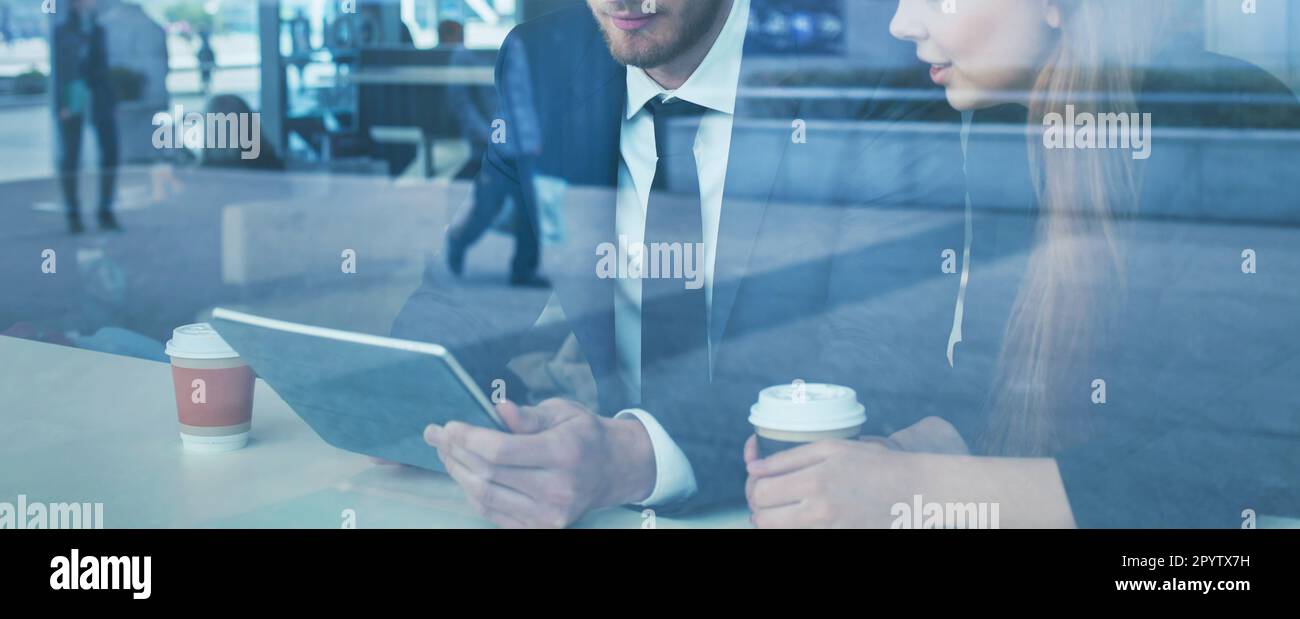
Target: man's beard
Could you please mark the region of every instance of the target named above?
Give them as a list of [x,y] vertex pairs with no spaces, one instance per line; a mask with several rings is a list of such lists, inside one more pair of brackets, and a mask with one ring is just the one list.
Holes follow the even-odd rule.
[[618,29],[604,20],[599,20],[606,43],[615,60],[624,65],[646,68],[654,68],[667,63],[687,50],[705,36],[714,24],[724,3],[720,0],[693,0],[683,5],[681,16],[663,14],[659,19],[676,20],[676,31],[669,33],[671,38],[664,43],[652,44],[638,32],[627,33],[617,32],[626,36],[621,42],[625,45],[621,49],[611,33]]

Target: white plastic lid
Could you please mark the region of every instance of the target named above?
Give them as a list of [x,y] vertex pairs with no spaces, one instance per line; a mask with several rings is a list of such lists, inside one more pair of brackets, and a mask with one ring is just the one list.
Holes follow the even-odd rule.
[[169,356],[190,359],[221,359],[234,358],[240,356],[220,336],[208,323],[197,323],[179,327],[173,330],[173,338],[167,342],[165,352]]
[[849,387],[815,383],[799,383],[773,386],[762,390],[757,401],[751,408],[750,424],[763,428],[795,432],[819,432],[837,430],[858,426],[866,422],[865,407],[858,402],[855,391]]

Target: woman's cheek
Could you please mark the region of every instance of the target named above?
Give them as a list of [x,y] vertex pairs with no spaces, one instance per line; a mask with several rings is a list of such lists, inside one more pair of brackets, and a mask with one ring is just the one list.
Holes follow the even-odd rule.
[[1034,59],[1041,56],[1043,43],[1039,27],[1032,12],[1025,12],[1020,4],[1021,0],[997,0],[967,5],[964,12],[950,17],[951,21],[944,33],[945,47],[951,55],[950,60],[961,69],[959,87],[972,91],[972,95],[1015,89],[1023,80],[1023,68],[1034,63]]

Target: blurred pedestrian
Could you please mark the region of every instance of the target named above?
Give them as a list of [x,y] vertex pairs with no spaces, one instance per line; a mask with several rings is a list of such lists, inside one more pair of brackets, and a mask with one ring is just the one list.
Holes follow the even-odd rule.
[[[468,215],[448,232],[446,256],[450,270],[459,277],[463,271],[466,254],[499,217],[509,197],[513,206],[511,225],[515,240],[515,251],[510,268],[510,283],[514,286],[541,288],[550,287],[550,281],[538,274],[541,256],[537,193],[535,189],[535,159],[541,148],[536,109],[529,80],[527,59],[522,49],[516,49],[511,61],[502,63],[501,78],[517,95],[511,99],[498,100],[493,89],[465,84],[454,85],[449,90],[449,100],[458,118],[462,133],[471,144],[471,159],[457,175],[458,179],[475,178],[474,202]],[[514,119],[517,139],[501,146],[516,156],[521,191],[508,196],[492,178],[499,173],[495,167],[482,166],[494,128],[495,111]],[[474,56],[463,48],[463,31],[459,22],[445,21],[439,25],[440,45],[454,49],[451,61],[452,66],[474,66]]]
[[97,218],[100,229],[119,230],[113,210],[118,152],[118,138],[115,114],[115,97],[110,77],[104,29],[98,22],[96,15],[96,0],[73,0],[73,10],[55,27],[52,50],[60,152],[59,157],[59,175],[65,200],[69,231],[76,235],[84,230],[81,219],[78,186],[82,130],[87,118],[95,130],[99,151],[99,201]]
[[204,95],[211,93],[211,83],[212,73],[216,66],[216,60],[215,53],[211,45],[211,33],[206,30],[199,33],[200,44],[197,54],[197,60],[201,83],[201,90]]

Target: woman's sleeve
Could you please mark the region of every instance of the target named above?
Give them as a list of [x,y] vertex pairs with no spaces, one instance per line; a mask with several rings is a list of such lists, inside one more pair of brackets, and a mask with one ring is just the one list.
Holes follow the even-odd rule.
[[[1300,327],[1296,322],[1296,223],[1300,218],[1294,197],[1281,188],[1284,181],[1264,178],[1250,157],[1208,141],[1200,157],[1220,167],[1212,170],[1167,156],[1161,166],[1148,169],[1143,208],[1178,212],[1186,221],[1139,221],[1125,245],[1129,255],[1124,310],[1115,326],[1119,335],[1107,359],[1083,379],[1105,378],[1108,390],[1106,404],[1083,404],[1093,426],[1091,438],[1060,453],[1056,459],[1077,523],[1083,527],[1242,527],[1251,514],[1300,517]],[[1211,91],[1247,105],[1202,104],[1189,111],[1156,106],[1156,122],[1189,125],[1249,141],[1251,127],[1300,129],[1300,105],[1285,86],[1258,68],[1238,60],[1207,54],[1203,63],[1217,69],[1148,87],[1157,92]],[[1183,211],[1187,205],[1170,196],[1190,187],[1218,198],[1209,217]],[[1248,248],[1260,267],[1243,264]]]
[[[1116,327],[1116,343],[1090,370],[1075,377],[1080,413],[1091,426],[1085,440],[1057,454],[1058,467],[1076,520],[1080,527],[1241,527],[1248,514],[1300,517],[1300,382],[1300,331],[1284,291],[1294,289],[1294,274],[1278,261],[1270,272],[1244,273],[1232,247],[1249,243],[1266,255],[1281,256],[1290,235],[1265,234],[1276,230],[1201,224],[1173,224],[1159,237],[1131,244],[1131,251],[1147,255],[1129,269],[1128,301]],[[1105,381],[1105,403],[1092,402],[1097,390],[1085,391],[1097,378]]]
[[1300,467],[1300,448],[1293,437],[1184,424],[1164,430],[1130,424],[1113,428],[1123,437],[1108,434],[1070,449],[1056,459],[1076,523],[1082,528],[1241,528],[1248,514],[1298,516],[1296,477]]

